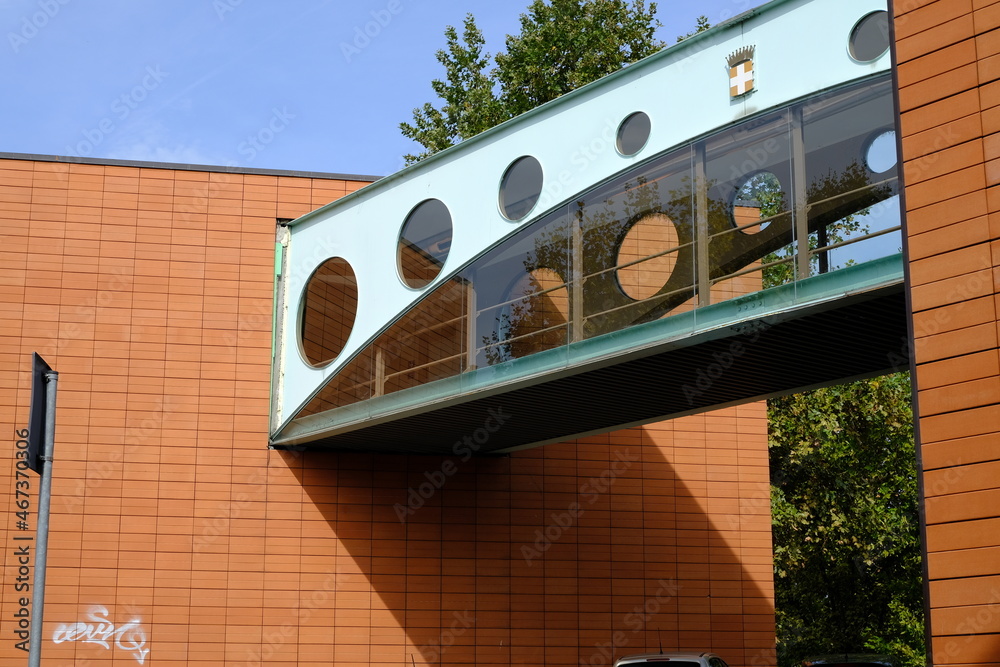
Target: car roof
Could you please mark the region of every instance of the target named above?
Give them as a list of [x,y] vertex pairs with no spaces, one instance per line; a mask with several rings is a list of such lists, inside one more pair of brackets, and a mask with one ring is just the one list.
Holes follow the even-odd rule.
[[615,663],[615,666],[628,664],[630,662],[645,662],[652,659],[658,659],[674,661],[698,661],[718,656],[710,652],[659,652],[657,653],[649,653],[628,655],[618,659]]
[[888,656],[880,654],[864,654],[848,653],[846,654],[829,654],[813,656],[803,659],[800,664],[805,665],[823,665],[853,663],[873,663],[891,666],[896,664],[895,660]]

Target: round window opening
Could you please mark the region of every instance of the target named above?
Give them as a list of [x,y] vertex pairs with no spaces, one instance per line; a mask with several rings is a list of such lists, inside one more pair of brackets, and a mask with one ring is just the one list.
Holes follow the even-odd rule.
[[535,205],[540,197],[543,180],[543,174],[541,166],[537,159],[531,156],[524,156],[514,161],[507,169],[502,178],[500,186],[499,201],[502,214],[509,220],[516,221],[525,217]]
[[431,282],[440,272],[447,258],[451,246],[453,229],[452,220],[449,210],[439,199],[429,199],[419,204],[409,213],[401,229],[398,246],[398,264],[400,276],[404,283],[411,288],[422,288]]
[[631,156],[636,154],[644,147],[650,134],[651,124],[648,115],[643,112],[635,112],[624,119],[619,127],[617,135],[617,151],[624,156]]
[[877,135],[868,145],[865,156],[865,160],[870,170],[877,174],[887,172],[897,164],[896,137],[894,130],[888,130]]
[[889,23],[888,12],[884,10],[879,10],[866,15],[857,22],[851,32],[849,42],[849,49],[851,57],[860,62],[869,62],[877,59],[889,49]]
[[644,300],[656,295],[670,279],[677,262],[677,249],[680,244],[677,230],[671,219],[665,213],[653,213],[640,219],[628,230],[619,247],[617,259],[617,280],[622,291],[633,300]]
[[785,210],[784,193],[779,178],[770,172],[762,171],[751,176],[738,188],[733,201],[732,212],[733,224],[741,233],[749,235],[760,233],[770,225],[770,221],[760,222]]
[[331,258],[320,265],[308,280],[305,290],[299,323],[299,337],[303,355],[310,366],[317,368],[325,366],[334,360],[343,349],[354,325],[358,302],[357,281],[353,270],[346,260],[339,258]]

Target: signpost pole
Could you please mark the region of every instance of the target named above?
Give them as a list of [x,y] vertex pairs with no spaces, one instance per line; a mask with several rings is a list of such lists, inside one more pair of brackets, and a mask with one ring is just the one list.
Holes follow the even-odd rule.
[[44,374],[46,385],[44,444],[42,456],[42,469],[36,535],[35,567],[33,581],[29,650],[29,667],[40,667],[42,638],[42,627],[47,553],[47,549],[54,443],[56,395],[58,376],[56,371],[48,370]]

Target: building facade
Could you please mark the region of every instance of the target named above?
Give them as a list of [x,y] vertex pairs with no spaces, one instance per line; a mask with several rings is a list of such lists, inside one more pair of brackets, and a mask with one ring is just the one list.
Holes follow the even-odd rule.
[[[502,410],[450,456],[369,455],[268,450],[276,221],[295,217],[366,184],[357,178],[232,172],[8,156],[0,160],[0,195],[12,234],[5,234],[2,420],[11,438],[5,509],[13,518],[16,508],[16,430],[26,427],[31,353],[37,350],[60,374],[43,650],[45,664],[60,665],[423,665],[610,665],[613,657],[653,649],[714,649],[735,665],[772,665],[774,637],[765,412],[759,403],[491,458],[470,457],[478,439],[505,425]],[[34,531],[37,478],[30,472],[28,530],[6,524],[0,660],[12,664],[27,657],[18,647],[18,538]]]
[[[268,450],[276,227],[366,185],[367,178],[4,155],[0,159],[0,208],[5,216],[0,384],[0,421],[10,436],[0,658],[11,665],[26,660],[19,634],[28,596],[24,576],[37,505],[37,476],[20,477],[15,454],[28,411],[30,354],[37,351],[60,373],[44,648],[45,665],[189,665],[610,664],[615,656],[658,648],[715,650],[734,666],[774,664],[774,633],[765,413],[762,404],[751,404],[495,457],[472,457],[476,443],[509,421],[501,409],[446,456]],[[891,2],[905,212],[904,233],[912,334],[899,351],[914,360],[926,532],[928,625],[934,665],[992,665],[1000,654],[1000,535],[997,412],[1000,396],[997,167],[1000,96],[1000,4],[982,0]]]
[[1000,381],[997,362],[998,267],[1000,263],[998,177],[1000,107],[1000,4],[983,0],[922,2],[894,0],[894,41],[904,178],[912,336],[926,527],[927,600],[933,665],[996,665],[1000,659],[1000,439],[999,426]]

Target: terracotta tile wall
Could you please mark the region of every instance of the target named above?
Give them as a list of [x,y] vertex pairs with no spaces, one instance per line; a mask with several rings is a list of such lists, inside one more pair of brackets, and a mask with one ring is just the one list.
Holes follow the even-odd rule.
[[[14,647],[17,608],[14,506],[14,433],[28,415],[30,352],[38,350],[61,374],[44,650],[45,665],[129,665],[145,649],[144,665],[394,665],[408,664],[609,665],[612,642],[615,655],[663,647],[717,650],[734,665],[773,665],[773,619],[765,413],[761,403],[490,459],[403,457],[280,452],[267,450],[274,219],[294,217],[363,185],[346,181],[0,159],[4,260],[0,270],[0,425],[10,437],[3,510],[4,567],[0,600],[0,664],[22,663],[27,657]],[[75,622],[95,626],[104,617],[123,633],[106,647],[83,639]],[[514,414],[492,427],[517,428]]]
[[927,529],[926,538],[933,662],[937,665],[1000,664],[1000,368],[997,321],[1000,275],[1000,189],[996,189],[1000,170],[1000,2],[985,0],[893,1],[905,183],[907,236],[916,362],[916,375]]

